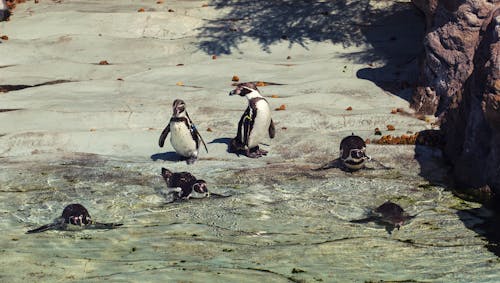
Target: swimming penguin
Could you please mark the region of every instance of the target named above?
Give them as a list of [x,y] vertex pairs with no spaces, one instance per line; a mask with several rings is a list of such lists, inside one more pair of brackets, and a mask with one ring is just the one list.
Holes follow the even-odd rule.
[[40,227],[26,232],[27,234],[43,232],[49,230],[76,230],[85,228],[100,229],[112,229],[119,226],[121,226],[124,224],[116,223],[103,223],[97,222],[92,220],[87,210],[83,205],[79,204],[70,204],[64,208],[63,212],[61,217],[57,218],[53,223],[44,225]]
[[207,147],[203,139],[190,118],[185,108],[185,102],[179,98],[173,101],[173,114],[168,124],[161,134],[159,140],[159,146],[163,147],[166,138],[171,131],[171,136],[170,141],[177,154],[178,154],[186,158],[187,165],[195,162],[197,158],[200,141],[202,142],[208,154]]
[[259,148],[259,144],[267,134],[272,139],[275,135],[275,129],[273,121],[271,118],[271,113],[268,102],[262,96],[257,88],[255,83],[248,82],[238,84],[236,88],[229,93],[230,96],[235,95],[246,96],[248,100],[248,107],[242,115],[238,124],[238,129],[237,136],[229,142],[229,152],[244,152],[247,157],[253,158],[257,158],[267,154],[268,152]]
[[340,144],[340,159],[345,167],[353,171],[358,170],[364,167],[364,161],[372,159],[365,154],[366,144],[363,139],[353,134],[344,138],[343,138]]
[[387,230],[390,234],[395,227],[399,230],[401,226],[408,222],[411,219],[415,217],[410,215],[406,212],[397,204],[390,201],[387,201],[381,205],[368,213],[368,217],[361,219],[357,220],[353,220],[350,222],[357,223],[366,223],[372,221],[385,225]]
[[415,216],[411,216],[402,209],[399,205],[394,203],[390,201],[386,201],[385,203],[376,208],[374,212],[379,215],[381,221],[386,223],[392,225],[399,230],[401,226],[405,224],[408,220],[413,218]]
[[178,199],[188,199],[191,197],[193,190],[197,193],[206,195],[204,196],[208,198],[209,194],[208,190],[205,180],[198,179],[188,172],[172,172],[165,168],[161,168],[161,174],[167,184],[167,187],[171,188],[168,193],[174,194],[174,197]]

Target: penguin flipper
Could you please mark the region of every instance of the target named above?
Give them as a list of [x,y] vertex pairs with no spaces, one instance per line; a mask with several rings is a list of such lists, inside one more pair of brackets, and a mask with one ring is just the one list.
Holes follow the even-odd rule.
[[373,216],[369,216],[367,217],[362,219],[358,219],[349,221],[349,222],[354,223],[366,223],[374,221],[377,221],[378,219],[377,217]]
[[204,146],[205,149],[208,154],[208,151],[207,146],[201,135],[193,123],[191,123],[193,132],[194,132],[197,137],[199,137],[199,138]]
[[124,225],[121,223],[107,223],[93,222],[91,226],[91,228],[96,229],[113,229],[115,228]]
[[271,119],[270,125],[268,130],[269,134],[269,136],[272,140],[275,136],[275,126],[273,120]]
[[61,227],[60,223],[50,223],[52,224],[47,224],[39,227],[35,229],[29,230],[25,233],[27,234],[30,234],[43,232],[49,230],[53,230],[58,229]]
[[198,139],[199,138],[203,144],[206,151],[208,154],[208,150],[206,144],[198,130],[186,111],[186,117],[188,118],[189,124],[187,124],[188,128],[190,128],[193,134],[193,139],[196,141],[197,145],[199,144]]
[[170,131],[170,123],[169,123],[162,132],[159,139],[159,146],[162,147],[164,146],[165,139],[166,139]]

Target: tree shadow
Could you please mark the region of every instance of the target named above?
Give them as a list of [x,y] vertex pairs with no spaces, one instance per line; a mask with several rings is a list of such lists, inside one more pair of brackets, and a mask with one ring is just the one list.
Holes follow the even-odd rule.
[[269,52],[269,46],[275,43],[284,41],[289,43],[290,47],[297,44],[306,48],[309,41],[329,41],[346,45],[361,45],[364,40],[359,28],[360,24],[364,24],[366,20],[376,16],[367,1],[363,0],[349,1],[345,0],[331,1],[298,1],[292,0],[270,1],[238,0],[212,0],[210,5],[218,9],[225,9],[230,11],[220,19],[209,20],[207,25],[200,28],[200,40],[199,47],[209,54],[229,54],[248,39],[255,39],[264,51]]
[[365,79],[373,82],[379,87],[386,91],[398,96],[410,102],[416,84],[419,73],[418,61],[424,50],[423,43],[425,28],[425,19],[419,10],[410,3],[400,3],[392,6],[392,10],[382,16],[377,18],[361,30],[367,42],[371,45],[371,49],[361,54],[353,54],[351,58],[360,63],[367,63],[368,67],[360,69],[356,74],[358,78]]
[[[212,0],[210,6],[228,11],[224,16],[210,20],[203,27],[199,28],[199,48],[209,54],[230,54],[235,51],[241,53],[239,46],[247,40],[255,40],[264,52],[270,52],[270,45],[287,41],[289,48],[296,45],[306,48],[310,42],[329,42],[347,47],[365,45],[371,46],[366,51],[354,52],[344,56],[357,63],[370,65],[358,71],[357,77],[372,81],[378,86],[409,101],[418,76],[417,56],[423,52],[423,39],[425,27],[425,19],[419,10],[410,3],[382,4],[387,2],[372,2],[363,0],[307,1],[284,0],[278,1],[230,0]],[[373,5],[386,5],[378,8]]]

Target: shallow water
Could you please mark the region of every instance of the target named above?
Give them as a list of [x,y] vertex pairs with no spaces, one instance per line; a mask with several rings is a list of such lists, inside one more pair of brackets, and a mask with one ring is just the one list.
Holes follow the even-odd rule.
[[[419,46],[416,23],[422,20],[409,3],[395,2],[403,7],[394,11],[370,11],[366,1],[352,1],[347,14],[342,1],[318,1],[321,14],[313,6],[290,0],[282,18],[252,17],[250,24],[261,30],[253,33],[234,33],[233,26],[247,30],[247,13],[253,11],[237,5],[260,9],[258,1],[227,1],[228,7],[220,7],[225,1],[209,1],[211,7],[203,7],[204,1],[165,1],[165,5],[142,1],[89,1],[67,0],[20,3],[11,21],[0,24],[9,41],[2,41],[0,71],[0,85],[35,86],[0,94],[0,282],[54,281],[209,282],[375,282],[385,281],[438,282],[500,282],[499,259],[485,247],[487,241],[469,228],[483,223],[489,212],[476,203],[460,200],[439,184],[446,183],[446,170],[439,152],[429,149],[418,151],[412,146],[384,146],[369,144],[367,150],[374,159],[365,170],[349,174],[336,168],[315,171],[337,156],[339,140],[353,132],[367,139],[380,138],[373,133],[376,126],[384,132],[389,123],[397,129],[390,134],[399,135],[431,128],[431,124],[403,114],[390,114],[395,107],[410,113],[407,98],[414,79]],[[259,88],[274,109],[285,103],[286,111],[272,111],[277,131],[276,138],[263,147],[271,153],[257,161],[227,153],[227,142],[235,133],[237,121],[247,104],[242,97],[228,97],[234,74],[243,81],[264,80],[283,84]],[[169,144],[161,150],[156,142],[171,113],[172,100],[184,98],[191,116],[208,145],[210,153],[201,152],[199,160],[191,167],[177,160]],[[124,223],[113,230],[55,231],[26,235],[26,231],[57,219],[66,205],[76,202],[83,204],[95,221]],[[175,171],[188,171],[207,181],[210,192],[224,196],[170,203],[160,172],[162,166]],[[392,234],[376,223],[351,223],[388,200],[398,203],[415,218]],[[306,32],[298,41],[282,39],[290,27],[289,12],[308,19]],[[213,50],[203,50],[202,45],[215,48],[228,47],[213,60]],[[326,21],[315,21],[326,11],[332,12]],[[60,80],[72,82],[48,85],[38,85]],[[391,1],[370,1],[375,5],[385,5]],[[269,12],[283,10],[275,3]],[[370,24],[364,21],[369,17],[378,19]],[[111,65],[97,65],[102,60],[108,60]]]
[[[276,164],[250,169],[239,169],[230,162],[199,171],[207,177],[211,192],[229,197],[221,198],[214,197],[171,203],[164,193],[165,188],[158,169],[163,163],[118,160],[86,154],[67,157],[63,160],[42,165],[38,161],[4,159],[1,176],[2,245],[0,249],[3,280],[16,281],[35,279],[44,281],[65,280],[91,281],[108,279],[133,281],[164,280],[217,282],[226,281],[257,282],[291,282],[399,281],[412,280],[416,281],[493,282],[500,280],[498,259],[484,248],[486,242],[467,229],[456,214],[457,210],[479,206],[456,198],[449,192],[438,186],[431,185],[411,172],[384,169],[370,163],[365,171],[347,173],[335,168],[316,171],[310,165]],[[86,206],[94,220],[105,222],[121,222],[123,226],[112,230],[55,231],[26,235],[26,231],[51,221],[60,215],[64,206],[73,202],[79,202]],[[348,221],[362,218],[367,211],[389,199],[396,202],[415,217],[410,223],[389,234],[384,227],[375,223],[357,224]]]

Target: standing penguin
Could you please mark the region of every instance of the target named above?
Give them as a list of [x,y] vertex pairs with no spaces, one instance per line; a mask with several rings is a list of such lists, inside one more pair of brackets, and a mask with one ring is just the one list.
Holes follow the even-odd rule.
[[169,189],[169,194],[173,194],[176,199],[189,199],[191,196],[193,191],[200,194],[204,194],[208,198],[209,194],[206,182],[204,180],[198,179],[188,172],[172,172],[165,168],[161,168],[161,174],[170,190]]
[[353,171],[358,170],[364,167],[364,161],[372,159],[365,154],[366,144],[362,138],[353,134],[344,138],[343,138],[340,144],[340,159],[345,167]]
[[49,230],[74,230],[86,228],[103,229],[111,229],[123,225],[120,223],[103,223],[97,222],[92,220],[87,210],[83,205],[75,203],[76,204],[71,204],[65,207],[62,213],[61,217],[57,218],[53,223],[47,224],[35,229],[27,231],[27,234],[43,232]]
[[229,151],[237,153],[244,150],[246,156],[252,158],[257,158],[267,154],[267,151],[260,149],[258,145],[267,134],[272,139],[275,135],[275,129],[274,124],[271,118],[271,113],[268,102],[262,96],[254,83],[248,82],[238,84],[236,88],[229,93],[230,96],[235,95],[245,96],[248,100],[248,107],[242,115],[238,124],[238,129],[237,136],[229,142]]
[[170,141],[177,154],[183,156],[186,160],[187,164],[191,164],[195,162],[197,158],[200,141],[202,142],[208,154],[208,150],[204,141],[189,116],[185,108],[185,102],[179,98],[173,101],[173,114],[166,128],[163,130],[159,139],[159,146],[163,147],[166,138],[170,132],[172,132]]

